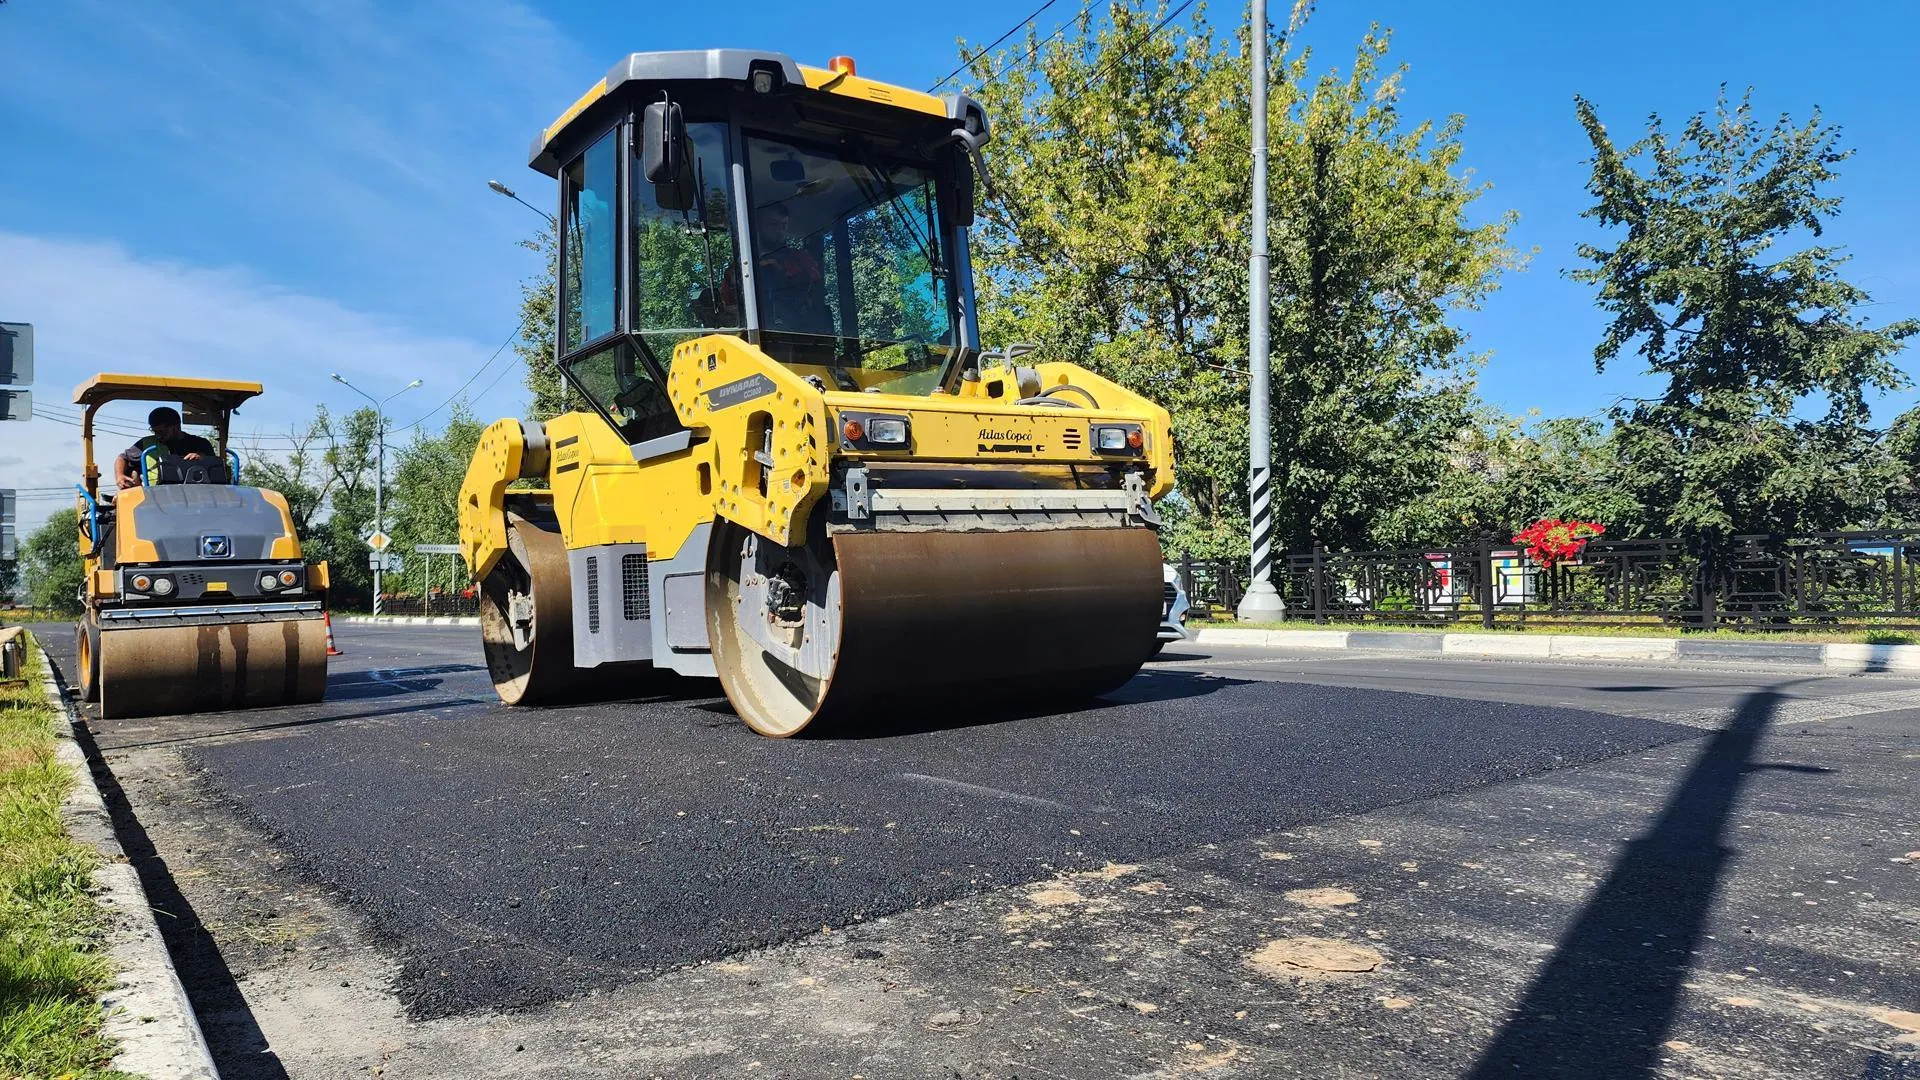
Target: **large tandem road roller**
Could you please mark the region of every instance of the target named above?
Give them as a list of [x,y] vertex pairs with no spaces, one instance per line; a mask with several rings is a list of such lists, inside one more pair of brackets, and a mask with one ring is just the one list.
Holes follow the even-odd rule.
[[[128,717],[314,702],[324,695],[327,667],[325,617],[326,563],[305,563],[287,503],[280,493],[238,484],[239,459],[227,446],[230,415],[243,402],[262,392],[260,383],[103,373],[78,386],[73,401],[84,408],[82,435],[85,465],[79,514],[79,548],[83,558],[82,615],[77,627],[78,680],[84,700],[98,703],[103,717]],[[151,414],[171,417],[172,430],[141,441],[120,472],[130,486],[119,488],[113,476],[104,484],[94,455],[95,415],[103,405],[124,399],[179,405]],[[214,428],[214,442],[177,434],[182,413],[185,423]]]
[[534,141],[531,167],[560,181],[557,363],[580,407],[542,422],[502,419],[484,432],[460,493],[460,544],[481,592],[481,628],[488,668],[508,704],[644,693],[654,672],[718,677],[734,709],[758,733],[788,737],[824,719],[872,730],[989,699],[1034,705],[1095,696],[1124,684],[1156,648],[1163,585],[1153,500],[1172,485],[1169,415],[1157,405],[1081,367],[984,352],[978,338],[967,236],[987,118],[966,96],[937,97],[860,78],[846,58],[818,70],[776,53],[717,50],[629,55]]

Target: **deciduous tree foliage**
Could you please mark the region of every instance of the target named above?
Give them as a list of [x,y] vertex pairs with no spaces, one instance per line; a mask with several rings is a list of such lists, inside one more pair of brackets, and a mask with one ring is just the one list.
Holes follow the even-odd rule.
[[77,547],[77,509],[64,509],[53,513],[41,527],[30,534],[20,546],[20,565],[29,604],[33,607],[65,615],[78,615],[81,610],[79,591],[85,570]]
[[1594,355],[1599,368],[1635,352],[1666,385],[1658,397],[1621,403],[1613,411],[1622,485],[1649,512],[1645,525],[1654,532],[1701,538],[1713,546],[1738,533],[1811,531],[1872,523],[1888,488],[1888,462],[1869,427],[1868,394],[1907,385],[1891,358],[1920,327],[1910,318],[1872,327],[1855,313],[1869,295],[1839,275],[1847,256],[1818,240],[1841,201],[1827,190],[1850,153],[1817,111],[1803,124],[1783,116],[1769,125],[1754,118],[1749,95],[1731,104],[1723,94],[1712,114],[1695,114],[1674,134],[1655,114],[1643,138],[1619,148],[1589,100],[1576,98],[1576,113],[1595,149],[1588,189],[1597,201],[1584,215],[1610,231],[1608,242],[1582,245],[1579,254],[1591,264],[1571,276],[1599,287],[1599,305],[1613,317]]
[[[986,340],[1038,342],[1047,356],[1084,363],[1167,406],[1174,414],[1179,496],[1169,508],[1168,546],[1216,555],[1246,551],[1247,236],[1250,210],[1249,57],[1244,42],[1218,39],[1202,13],[1185,26],[1166,22],[1165,11],[1126,0],[1044,42],[1035,37],[972,61],[973,88],[995,125],[987,164],[994,180],[975,248]],[[1394,508],[1435,488],[1457,434],[1474,421],[1473,358],[1450,314],[1483,298],[1517,258],[1504,241],[1511,214],[1474,226],[1468,210],[1481,193],[1460,168],[1462,121],[1405,123],[1398,110],[1402,71],[1385,72],[1386,34],[1364,39],[1348,72],[1314,75],[1310,55],[1281,53],[1270,90],[1273,413],[1279,543],[1297,549],[1319,539],[1333,547],[1404,539]]]

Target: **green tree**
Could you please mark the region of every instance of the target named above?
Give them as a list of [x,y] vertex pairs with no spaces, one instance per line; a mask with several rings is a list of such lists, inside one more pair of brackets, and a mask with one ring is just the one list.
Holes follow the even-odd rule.
[[414,543],[445,544],[458,540],[458,493],[484,426],[464,402],[455,401],[446,426],[435,434],[417,433],[413,440],[395,451],[387,490],[389,530],[402,550],[410,551]]
[[84,566],[77,547],[77,510],[65,509],[56,512],[38,529],[29,535],[20,547],[20,565],[30,606],[63,615],[78,615],[81,610],[79,592],[84,576]]
[[[1044,356],[1083,363],[1169,408],[1174,417],[1178,499],[1169,505],[1167,543],[1228,555],[1245,553],[1247,433],[1246,411],[1249,58],[1244,44],[1218,40],[1203,16],[1173,26],[1162,9],[1121,0],[1100,20],[1085,14],[1057,39],[1029,39],[971,62],[996,135],[987,160],[993,183],[975,248],[986,340],[1039,342]],[[1270,97],[1276,515],[1282,546],[1363,544],[1392,538],[1392,508],[1438,484],[1456,435],[1477,420],[1472,380],[1476,365],[1451,314],[1484,298],[1516,258],[1505,242],[1511,214],[1474,227],[1467,212],[1480,193],[1460,168],[1462,121],[1406,124],[1397,108],[1403,72],[1382,72],[1388,37],[1376,32],[1362,41],[1348,75],[1313,75],[1307,54],[1279,56]]]
[[1841,201],[1827,190],[1851,152],[1838,146],[1838,130],[1816,113],[1803,125],[1783,116],[1770,125],[1755,121],[1749,95],[1731,104],[1723,93],[1712,115],[1696,113],[1675,135],[1654,115],[1644,138],[1619,148],[1589,101],[1576,97],[1576,113],[1595,150],[1588,188],[1596,202],[1584,215],[1612,233],[1610,246],[1583,243],[1573,279],[1599,286],[1599,303],[1613,318],[1594,354],[1600,369],[1632,350],[1665,385],[1658,396],[1624,402],[1613,410],[1623,485],[1647,512],[1648,529],[1700,539],[1713,551],[1735,534],[1822,530],[1867,522],[1885,490],[1885,459],[1869,426],[1867,394],[1907,384],[1892,358],[1920,328],[1912,318],[1872,328],[1854,312],[1870,298],[1839,274],[1847,256],[1818,241]]
[[322,405],[317,408],[313,428],[325,448],[320,454],[319,473],[325,493],[325,521],[312,529],[309,543],[310,557],[328,559],[336,607],[368,603],[372,594],[372,579],[365,539],[374,524],[377,418],[374,409],[364,406],[338,418]]
[[543,420],[568,410],[567,386],[555,363],[558,246],[551,228],[544,228],[532,238],[520,242],[522,246],[541,255],[544,261],[544,270],[523,281],[520,317],[521,334],[514,347],[523,364],[525,385],[529,393],[529,419]]

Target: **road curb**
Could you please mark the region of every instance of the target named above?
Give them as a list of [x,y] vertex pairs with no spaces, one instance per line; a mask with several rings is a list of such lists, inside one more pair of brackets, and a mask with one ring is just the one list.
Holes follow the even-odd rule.
[[1655,661],[1818,668],[1825,671],[1850,674],[1880,672],[1920,673],[1920,645],[1840,643],[1836,644],[1672,638],[1502,634],[1444,634],[1384,631],[1267,630],[1234,628],[1200,628],[1187,639],[1201,646],[1292,648],[1361,649],[1480,659],[1491,658],[1584,661]]
[[66,731],[56,733],[56,761],[70,768],[76,779],[62,806],[63,824],[76,842],[92,847],[101,859],[94,873],[95,898],[106,916],[105,947],[116,969],[116,985],[100,998],[105,1010],[103,1034],[119,1044],[112,1068],[152,1080],[218,1080],[218,1075],[199,1025],[159,929],[150,901],[116,834],[110,814],[77,734],[77,715],[51,659],[42,648],[48,698],[66,720]]
[[436,617],[414,616],[345,616],[339,621],[355,624],[388,625],[479,626],[478,616],[444,616]]

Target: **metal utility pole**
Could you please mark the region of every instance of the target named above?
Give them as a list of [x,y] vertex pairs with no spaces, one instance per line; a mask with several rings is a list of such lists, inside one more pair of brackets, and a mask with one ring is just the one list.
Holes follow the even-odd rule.
[[1252,0],[1251,32],[1252,66],[1250,137],[1252,161],[1252,208],[1250,273],[1250,463],[1249,480],[1251,532],[1250,581],[1236,612],[1241,621],[1276,621],[1284,616],[1284,605],[1271,581],[1273,531],[1269,353],[1270,285],[1268,239],[1267,127],[1268,77],[1268,25],[1266,0]]
[[385,568],[387,540],[384,525],[384,436],[386,423],[384,405],[403,393],[422,385],[422,380],[416,379],[384,399],[377,399],[349,382],[337,373],[332,373],[331,378],[366,398],[374,405],[376,414],[377,463],[376,480],[376,504],[374,536],[380,538],[378,545],[374,547],[375,555],[372,566],[373,582],[372,614],[379,615],[381,611],[382,574]]

